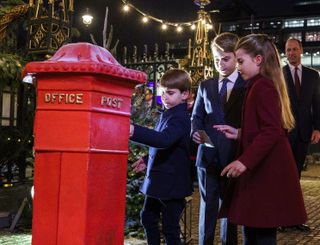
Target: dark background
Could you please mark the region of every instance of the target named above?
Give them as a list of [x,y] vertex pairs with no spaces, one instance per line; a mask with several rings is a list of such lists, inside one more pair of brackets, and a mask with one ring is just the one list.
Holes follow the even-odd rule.
[[[108,25],[112,24],[114,27],[113,43],[116,39],[120,40],[119,47],[136,45],[151,44],[157,43],[162,44],[166,42],[175,43],[186,43],[189,38],[195,36],[192,32],[186,29],[183,33],[179,34],[173,28],[169,28],[166,32],[161,31],[159,23],[150,20],[147,25],[142,24],[141,19],[141,14],[132,9],[127,14],[122,11],[123,4],[122,0],[75,0],[75,5],[74,26],[78,28],[82,34],[78,41],[89,41],[89,33],[93,33],[99,45],[102,45],[102,35],[105,12],[105,8],[109,6],[109,12]],[[220,13],[214,13],[210,15],[214,23],[222,21],[235,21],[239,19],[250,19],[257,20],[261,18],[276,16],[290,17],[307,15],[320,13],[314,5],[310,5],[314,0],[305,1],[289,0],[267,0],[263,1],[259,0],[212,0],[210,4],[206,6],[205,10],[208,11],[215,9],[220,11]],[[199,7],[191,0],[131,0],[130,3],[144,12],[158,18],[173,22],[182,22],[196,20]],[[94,17],[93,22],[90,26],[86,27],[82,24],[81,16],[85,13],[87,7]],[[310,3],[306,6],[304,3]]]

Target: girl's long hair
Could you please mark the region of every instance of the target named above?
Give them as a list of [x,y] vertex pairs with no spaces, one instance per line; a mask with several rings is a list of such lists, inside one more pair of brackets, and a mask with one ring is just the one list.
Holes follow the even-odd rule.
[[246,53],[252,57],[256,57],[258,55],[262,55],[262,61],[260,65],[260,71],[261,75],[273,81],[276,89],[279,95],[281,112],[282,120],[283,127],[288,130],[294,129],[295,123],[294,117],[291,110],[287,87],[282,70],[278,51],[271,38],[264,34],[250,34],[240,39],[237,45],[236,49],[243,49]]

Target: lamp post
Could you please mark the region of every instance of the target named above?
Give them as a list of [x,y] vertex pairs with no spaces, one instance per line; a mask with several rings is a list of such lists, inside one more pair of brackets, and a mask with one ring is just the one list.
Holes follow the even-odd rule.
[[[200,81],[204,79],[208,79],[208,78],[213,76],[213,58],[211,53],[210,48],[208,37],[208,32],[212,27],[212,23],[209,15],[204,9],[204,7],[212,2],[209,0],[194,0],[194,3],[200,7],[200,9],[198,12],[198,19],[196,25],[196,29],[193,46],[189,40],[189,48],[190,66],[189,66],[193,82],[192,87],[197,87]],[[209,11],[212,12],[217,12],[215,11]]]

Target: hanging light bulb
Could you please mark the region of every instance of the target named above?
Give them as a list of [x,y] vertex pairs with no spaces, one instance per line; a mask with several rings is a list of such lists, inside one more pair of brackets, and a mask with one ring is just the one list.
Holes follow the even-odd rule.
[[82,16],[82,20],[85,25],[87,26],[91,24],[93,19],[93,16],[89,13],[89,9],[87,7],[86,9],[86,13]]
[[176,32],[180,32],[179,33],[183,31],[183,28],[181,26],[177,26],[176,30],[178,31]]
[[192,29],[190,30],[195,30],[196,29],[196,25],[194,24],[192,24],[190,28]]
[[162,30],[167,30],[168,26],[167,25],[163,23],[161,27]]
[[127,12],[131,9],[130,8],[126,3],[123,7],[123,11],[126,12]]
[[143,24],[144,23],[148,23],[149,20],[147,16],[144,16],[142,19]]

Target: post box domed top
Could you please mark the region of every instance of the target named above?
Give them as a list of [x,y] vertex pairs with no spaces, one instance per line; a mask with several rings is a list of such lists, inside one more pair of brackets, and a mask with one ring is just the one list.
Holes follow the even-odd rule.
[[88,43],[70,43],[72,44],[67,44],[61,47],[49,60],[40,62],[31,62],[27,64],[23,72],[23,76],[27,73],[95,73],[119,77],[140,82],[142,83],[146,81],[146,74],[142,72],[126,68],[120,65],[107,49]]

